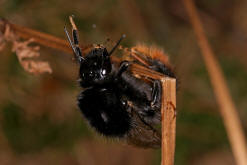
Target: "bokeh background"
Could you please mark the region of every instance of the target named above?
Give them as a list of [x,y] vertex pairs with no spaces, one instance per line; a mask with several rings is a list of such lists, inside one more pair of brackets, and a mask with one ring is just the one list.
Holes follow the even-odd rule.
[[[116,41],[124,32],[127,36],[123,43],[127,48],[139,43],[154,44],[163,48],[169,55],[180,82],[177,98],[177,131],[175,165],[201,165],[222,164],[227,165],[235,164],[224,127],[218,109],[208,75],[193,31],[181,0],[159,0],[155,1],[141,0],[76,0],[72,1],[62,0],[0,0],[0,15],[13,23],[21,25],[54,35],[65,39],[63,28],[68,23],[68,16],[74,14],[79,31],[82,44],[99,43],[104,43],[108,37]],[[12,52],[10,43],[0,54],[0,164],[49,164],[76,164],[94,165],[98,164],[115,165],[132,165],[136,164],[149,165],[160,165],[160,150],[142,149],[129,146],[117,141],[104,139],[91,130],[83,119],[76,105],[76,97],[80,90],[76,81],[78,77],[78,68],[69,55],[49,48],[41,47],[41,59],[48,61],[53,69],[53,73],[35,76],[25,72],[18,62],[16,55]],[[245,131],[247,130],[247,55],[247,0],[197,0],[196,4],[209,39],[225,75],[230,91],[235,102]]]

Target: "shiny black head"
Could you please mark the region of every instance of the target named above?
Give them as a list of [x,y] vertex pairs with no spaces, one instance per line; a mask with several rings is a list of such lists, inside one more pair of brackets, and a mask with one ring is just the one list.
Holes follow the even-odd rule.
[[85,57],[80,63],[80,69],[79,73],[81,80],[80,84],[84,87],[95,85],[99,85],[107,82],[111,80],[111,75],[112,67],[109,52],[108,54],[107,49],[103,47],[98,47],[100,48],[95,48],[88,53]]
[[100,85],[106,83],[110,81],[112,77],[111,70],[112,72],[112,67],[111,63],[110,56],[118,46],[123,38],[126,36],[124,35],[123,35],[109,53],[108,52],[106,48],[100,46],[93,49],[85,56],[83,56],[82,52],[79,45],[79,38],[76,25],[75,24],[72,17],[70,17],[70,21],[72,26],[72,38],[74,39],[71,39],[69,33],[66,28],[67,27],[63,27],[71,47],[74,53],[76,58],[80,65],[80,69],[79,73],[80,77],[80,85],[83,87],[88,87],[96,85]]
[[99,46],[91,50],[83,59],[79,58],[78,60],[80,64],[80,73],[79,71],[80,77],[80,83],[82,87],[87,87],[96,85],[100,85],[108,82],[112,80],[112,66],[110,57],[111,55],[118,46],[123,38],[126,36],[124,35],[123,35],[109,53],[105,47]]

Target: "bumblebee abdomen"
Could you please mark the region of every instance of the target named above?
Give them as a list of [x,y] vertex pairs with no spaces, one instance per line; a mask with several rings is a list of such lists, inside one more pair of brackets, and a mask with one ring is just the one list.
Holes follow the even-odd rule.
[[130,130],[131,124],[131,120],[128,113],[125,109],[124,106],[122,106],[120,98],[117,93],[117,92],[111,89],[103,88],[98,88],[97,87],[93,88],[87,89],[80,93],[78,97],[78,105],[81,111],[91,126],[95,128],[95,130],[102,134],[106,136],[119,137],[121,137],[125,135]]

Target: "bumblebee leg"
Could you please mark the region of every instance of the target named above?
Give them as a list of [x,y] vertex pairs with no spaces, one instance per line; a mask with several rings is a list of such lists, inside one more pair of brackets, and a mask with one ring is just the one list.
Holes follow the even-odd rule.
[[161,100],[162,86],[160,81],[159,80],[155,80],[153,85],[152,96],[151,107],[155,109],[160,109],[161,105]]
[[132,107],[130,106],[129,105],[127,100],[123,99],[121,99],[121,103],[123,108],[130,114],[128,115],[132,115],[133,111],[132,112]]
[[72,26],[72,33],[73,43],[68,32],[65,26],[64,29],[64,30],[69,41],[70,45],[71,46],[73,51],[76,56],[76,57],[80,63],[83,59],[84,61],[83,55],[82,57],[82,52],[79,46],[79,37],[77,28],[74,22],[72,17],[70,15],[69,20],[70,18],[70,22]]
[[144,105],[141,112],[140,113],[140,114],[144,121],[145,121],[150,124],[154,124],[159,123],[161,118],[160,117],[161,112],[160,111],[161,105],[162,87],[161,82],[159,80],[155,80],[153,84],[152,93],[152,99],[150,103],[146,103],[145,107]]
[[160,123],[161,119],[161,116],[160,109],[155,108],[150,106],[150,103],[146,103],[140,104],[141,103],[137,104],[136,104],[132,106],[134,111],[135,111],[139,114],[140,118],[148,124],[151,125]]
[[79,36],[77,28],[75,24],[72,16],[68,17],[70,18],[70,22],[72,26],[72,35],[75,48],[76,52],[78,56],[78,57],[82,57],[82,53],[80,48],[79,45]]
[[119,78],[122,74],[122,73],[126,71],[130,65],[130,62],[128,61],[123,61],[120,65],[119,69],[117,73],[117,77]]
[[161,106],[161,102],[162,88],[161,83],[159,80],[155,80],[153,84],[153,86],[151,96],[151,101],[141,102],[137,103],[134,103],[134,108],[138,113],[142,119],[144,121],[149,124],[155,124],[159,123],[161,118],[160,119],[161,114],[160,110]]

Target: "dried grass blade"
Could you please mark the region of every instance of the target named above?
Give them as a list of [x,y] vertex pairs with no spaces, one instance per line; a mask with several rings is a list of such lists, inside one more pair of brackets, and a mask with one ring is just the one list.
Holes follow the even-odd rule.
[[193,26],[195,34],[196,34],[199,46],[201,50],[210,78],[214,91],[216,98],[220,108],[220,112],[223,119],[232,149],[235,158],[238,165],[246,165],[247,161],[247,153],[245,137],[237,111],[228,89],[226,82],[220,67],[217,61],[214,56],[214,54],[206,37],[204,31],[202,24],[199,18],[197,10],[194,4],[193,0],[183,0],[185,6],[191,22]]

